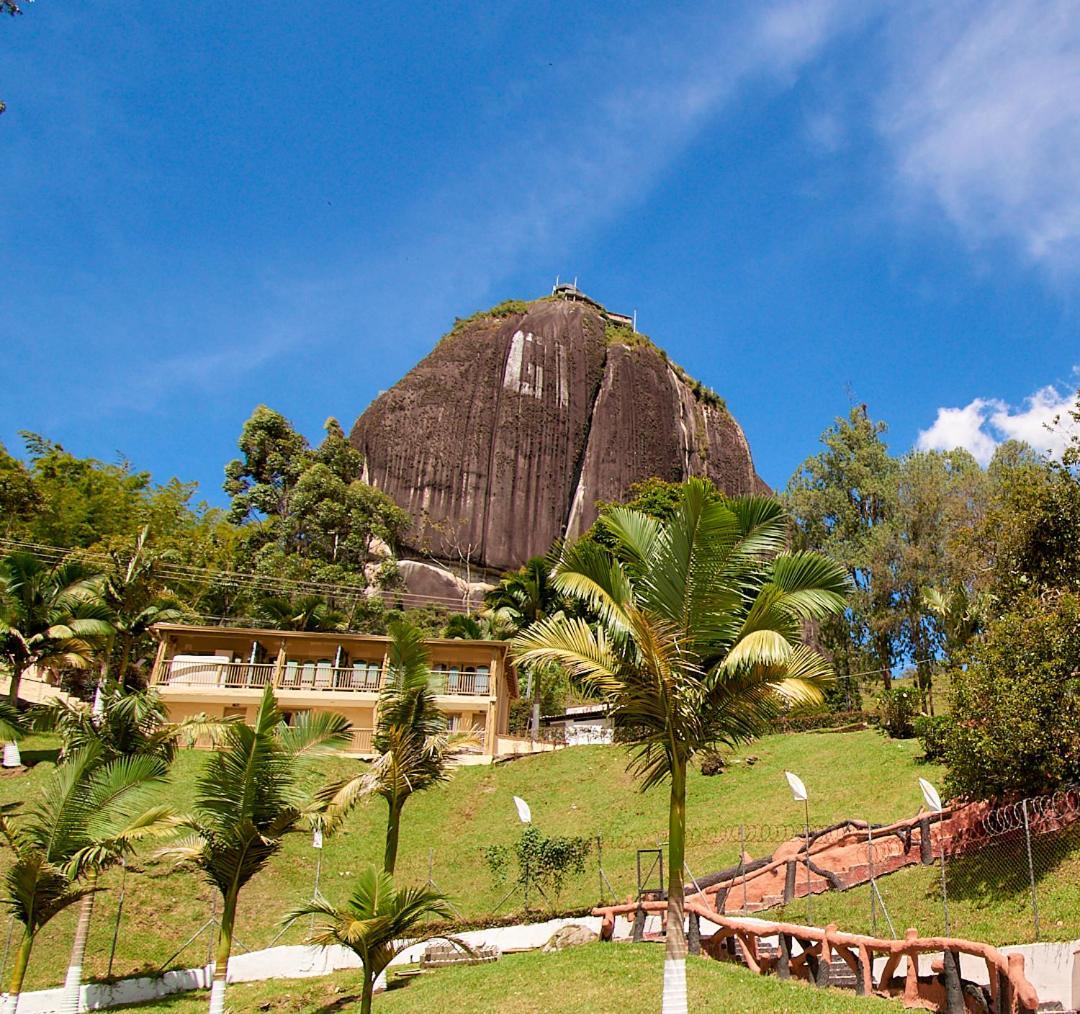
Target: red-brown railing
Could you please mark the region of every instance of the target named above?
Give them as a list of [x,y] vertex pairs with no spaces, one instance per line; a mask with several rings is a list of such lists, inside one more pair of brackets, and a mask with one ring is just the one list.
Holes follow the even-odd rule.
[[[905,1007],[932,1005],[931,1009],[961,1014],[966,1010],[960,961],[962,953],[984,961],[987,969],[989,1014],[1032,1014],[1040,1006],[1036,990],[1026,976],[1023,954],[1005,954],[988,944],[951,937],[920,938],[915,929],[907,929],[904,939],[884,939],[843,932],[834,924],[822,928],[751,918],[737,918],[720,914],[699,896],[687,897],[684,907],[692,920],[705,920],[717,928],[711,936],[701,938],[702,951],[715,959],[741,959],[756,974],[776,973],[780,978],[800,977],[820,986],[829,985],[829,968],[834,956],[842,959],[854,975],[856,992],[862,996],[877,993],[902,996]],[[666,922],[667,901],[649,900],[595,908],[593,914],[602,917],[601,940],[612,940],[617,917],[632,919],[640,912],[658,914]],[[942,956],[931,963],[932,978],[918,976],[918,955],[938,953]],[[775,953],[763,954],[762,939],[776,937]],[[875,954],[885,957],[885,962],[875,982],[873,966]],[[894,977],[902,958],[907,958],[906,973],[900,983]],[[742,955],[737,955],[733,942],[737,941]],[[793,952],[797,941],[800,953]]]

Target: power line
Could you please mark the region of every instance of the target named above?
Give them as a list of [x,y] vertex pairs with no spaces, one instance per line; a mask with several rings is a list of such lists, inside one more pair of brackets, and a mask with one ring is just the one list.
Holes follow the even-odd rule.
[[[219,571],[192,565],[159,561],[159,571],[164,578],[180,582],[204,581],[217,582],[257,591],[285,594],[318,594],[340,598],[376,597],[417,605],[443,606],[460,610],[467,608],[463,597],[420,593],[410,591],[378,589],[373,596],[370,589],[356,585],[282,577],[238,571]],[[76,552],[90,561],[107,564],[111,561],[107,554],[83,550],[73,550],[15,539],[0,538],[1,547],[28,552],[50,562],[57,562]]]

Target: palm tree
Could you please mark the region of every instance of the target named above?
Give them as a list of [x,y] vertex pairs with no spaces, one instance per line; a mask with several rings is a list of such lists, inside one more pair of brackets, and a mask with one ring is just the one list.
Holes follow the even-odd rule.
[[346,618],[345,614],[333,608],[318,595],[303,595],[293,599],[278,597],[264,598],[259,605],[259,612],[263,618],[273,623],[277,629],[315,632],[338,632],[346,629]]
[[448,779],[448,761],[452,752],[465,742],[475,740],[473,732],[449,734],[446,719],[436,704],[428,653],[420,629],[406,622],[394,621],[389,626],[390,643],[386,678],[379,700],[377,726],[373,740],[378,757],[366,771],[326,787],[319,795],[329,823],[336,823],[362,798],[376,794],[386,801],[388,809],[383,871],[392,875],[396,865],[402,810],[412,795]]
[[821,698],[816,682],[831,673],[826,661],[799,641],[804,623],[842,610],[848,585],[844,569],[817,553],[784,553],[789,521],[780,504],[770,497],[749,497],[712,503],[702,480],[685,483],[673,518],[662,523],[627,507],[613,510],[602,520],[614,547],[613,551],[587,539],[566,550],[553,578],[556,589],[590,609],[599,620],[594,629],[585,619],[557,616],[538,621],[514,640],[512,652],[524,664],[558,663],[587,688],[607,698],[618,734],[634,749],[631,765],[646,790],[669,780],[669,887],[663,1011],[685,1011],[684,869],[687,766],[696,753],[718,744],[735,744],[757,735],[784,702],[807,703]]
[[354,951],[361,960],[364,975],[360,1014],[370,1014],[374,983],[396,955],[407,946],[427,938],[415,936],[414,926],[427,915],[449,917],[451,911],[444,896],[425,887],[396,890],[391,874],[369,865],[360,875],[347,902],[340,909],[324,899],[316,899],[290,912],[286,918],[286,924],[308,916],[316,918],[309,940],[319,946],[341,945]]
[[[41,797],[23,814],[15,813],[18,803],[4,807],[0,817],[0,837],[14,856],[5,878],[5,893],[0,899],[23,928],[12,972],[4,1014],[15,1013],[35,938],[40,930],[60,912],[96,891],[96,872],[132,851],[139,842],[170,831],[172,824],[169,808],[161,806],[146,807],[146,791],[162,782],[166,767],[159,759],[147,757],[125,758],[103,763],[99,749],[89,746],[58,765]],[[85,934],[87,926],[80,917],[77,934]]]
[[110,614],[99,595],[100,576],[78,561],[68,560],[50,566],[29,553],[13,552],[0,560],[0,660],[10,671],[9,701],[17,704],[21,676],[30,666],[43,667],[88,668],[114,630],[109,621]]
[[[56,730],[62,740],[61,757],[65,758],[89,748],[96,749],[103,760],[142,757],[154,757],[165,766],[171,765],[181,744],[207,734],[214,739],[231,723],[232,719],[211,719],[199,714],[175,723],[169,721],[167,708],[155,688],[126,692],[115,682],[100,690],[93,707],[82,701],[57,699],[35,708],[35,728]],[[95,894],[90,891],[80,901],[79,917],[65,984],[65,1008],[74,1014],[78,1011],[84,959]],[[117,853],[92,874],[94,882],[101,870],[124,857]]]
[[345,745],[350,725],[341,715],[328,712],[308,712],[301,715],[293,726],[285,726],[271,687],[266,687],[252,725],[231,724],[223,735],[222,749],[210,756],[198,781],[193,814],[182,821],[191,833],[188,838],[166,850],[166,854],[195,867],[221,895],[223,900],[210,1005],[211,1014],[223,1014],[227,973],[239,892],[280,849],[284,835],[297,827],[309,806],[301,791],[299,759]]
[[54,731],[60,736],[62,757],[95,743],[106,758],[141,755],[155,756],[171,765],[181,745],[192,743],[201,736],[216,737],[236,720],[195,715],[177,722],[170,721],[167,707],[155,687],[126,691],[115,681],[100,689],[93,705],[76,699],[67,700],[55,699],[33,709],[34,728]]
[[128,670],[136,658],[136,651],[155,623],[175,621],[183,617],[183,609],[162,591],[161,565],[168,559],[165,554],[152,551],[147,544],[149,528],[145,526],[137,537],[131,554],[110,553],[111,567],[102,584],[101,597],[110,612],[110,619],[115,631],[110,655],[115,664],[112,676],[121,687],[126,687]]
[[[529,559],[519,570],[505,574],[498,585],[485,597],[485,612],[491,624],[518,634],[543,619],[556,615],[564,610],[565,602],[552,578],[555,560],[549,557],[538,556]],[[529,678],[529,693],[532,698],[531,735],[535,738],[539,736],[540,718],[541,682],[550,665],[535,663],[527,667]]]

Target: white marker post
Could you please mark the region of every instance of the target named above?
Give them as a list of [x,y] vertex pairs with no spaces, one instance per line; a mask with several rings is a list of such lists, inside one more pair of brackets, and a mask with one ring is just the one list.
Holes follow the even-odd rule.
[[807,903],[807,921],[812,924],[812,914],[810,856],[810,829],[808,807],[808,794],[805,784],[798,776],[791,772],[785,771],[785,777],[792,792],[794,801],[804,803],[804,823],[806,843],[806,861]]

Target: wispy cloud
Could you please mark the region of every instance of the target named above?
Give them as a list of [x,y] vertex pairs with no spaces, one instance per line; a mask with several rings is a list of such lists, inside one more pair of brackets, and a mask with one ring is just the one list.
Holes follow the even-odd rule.
[[1015,242],[1029,259],[1055,271],[1080,267],[1080,10],[1074,0],[966,0],[960,3],[902,5],[891,18],[892,80],[881,101],[881,126],[894,151],[902,181],[916,192],[928,195],[973,244],[999,239]]
[[999,444],[1005,440],[1019,440],[1051,456],[1060,457],[1073,432],[1068,413],[1075,402],[1075,390],[1049,385],[1038,390],[1025,399],[1022,407],[1011,406],[999,399],[977,398],[962,407],[940,407],[932,425],[919,433],[916,445],[920,450],[948,450],[956,448],[965,448],[983,465],[988,464]]

